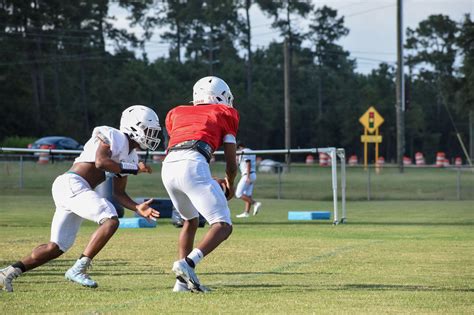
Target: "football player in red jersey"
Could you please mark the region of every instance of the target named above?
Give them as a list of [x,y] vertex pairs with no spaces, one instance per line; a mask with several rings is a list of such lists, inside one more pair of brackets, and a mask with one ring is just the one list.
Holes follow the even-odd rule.
[[[209,162],[215,150],[223,145],[226,164],[226,174],[225,181],[228,194],[227,199],[231,199],[234,194],[234,181],[237,172],[236,155],[236,136],[238,128],[239,118],[238,111],[232,107],[233,96],[228,85],[222,79],[212,76],[208,76],[197,81],[193,88],[193,106],[186,105],[173,108],[167,115],[165,124],[169,135],[168,153],[163,163],[162,172],[162,179],[165,187],[175,207],[185,220],[178,240],[179,260],[175,261],[172,269],[177,278],[173,291],[183,291],[204,292],[209,290],[201,285],[194,271],[195,266],[207,255],[228,238],[232,231],[230,212],[225,195],[219,183],[212,177],[209,166]],[[199,213],[212,225],[199,244],[193,249],[195,236],[199,221]]]

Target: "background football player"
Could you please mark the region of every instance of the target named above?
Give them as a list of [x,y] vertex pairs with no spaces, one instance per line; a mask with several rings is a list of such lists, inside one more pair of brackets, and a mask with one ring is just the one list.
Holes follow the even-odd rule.
[[240,214],[236,215],[236,217],[241,218],[245,218],[249,217],[250,209],[253,204],[253,215],[257,215],[259,211],[261,206],[261,202],[256,202],[252,197],[255,182],[257,177],[256,174],[256,155],[251,153],[251,150],[244,145],[240,140],[237,145],[237,149],[243,151],[239,158],[239,167],[241,174],[241,178],[237,186],[235,194],[236,198],[240,198],[245,202],[245,206],[244,211]]
[[122,114],[119,130],[106,126],[96,127],[93,131],[91,139],[85,144],[84,150],[74,163],[68,172],[57,177],[52,186],[52,193],[56,208],[51,227],[51,237],[49,243],[40,245],[33,250],[30,255],[0,271],[0,286],[9,292],[13,291],[12,283],[13,279],[24,273],[60,256],[68,250],[73,244],[80,226],[84,219],[96,222],[99,226],[91,237],[89,242],[79,259],[75,263],[65,274],[65,278],[87,287],[96,288],[97,284],[87,273],[87,268],[91,265],[91,261],[107,243],[119,226],[119,222],[115,208],[108,200],[98,195],[93,189],[111,175],[114,175],[114,197],[123,206],[136,212],[145,218],[155,220],[159,216],[159,212],[148,206],[152,199],[140,204],[135,203],[126,193],[127,174],[152,173],[151,168],[138,160],[136,148],[155,150],[160,142],[158,136],[161,129],[158,117],[154,111],[147,107],[139,105],[128,107]]
[[[162,179],[165,187],[175,207],[184,219],[184,224],[179,236],[178,246],[179,260],[174,262],[172,270],[178,278],[172,291],[189,291],[200,292],[208,290],[199,281],[194,271],[194,267],[207,255],[228,238],[232,231],[232,223],[230,217],[230,212],[225,195],[220,185],[211,175],[209,164],[213,152],[223,144],[226,164],[226,174],[225,183],[228,199],[233,198],[233,186],[237,171],[236,156],[236,136],[239,120],[238,112],[232,106],[233,96],[228,85],[220,78],[209,76],[198,80],[193,87],[193,106],[188,105],[175,107],[166,116],[166,126],[169,136],[168,153],[163,163],[162,172]],[[199,213],[212,225],[197,247],[193,249],[195,236],[199,221]]]

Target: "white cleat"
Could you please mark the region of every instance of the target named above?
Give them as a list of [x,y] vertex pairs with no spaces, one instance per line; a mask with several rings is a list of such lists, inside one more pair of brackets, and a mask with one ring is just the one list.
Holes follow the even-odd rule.
[[13,288],[12,283],[13,279],[14,279],[21,275],[22,273],[21,269],[17,268],[15,268],[12,266],[7,266],[9,267],[0,270],[0,288],[8,292],[13,292]]
[[238,218],[247,218],[249,217],[249,213],[248,212],[244,212],[235,216]]
[[253,214],[254,216],[257,215],[262,204],[261,202],[256,202],[253,207]]
[[[185,259],[180,259],[182,260],[175,261],[173,265],[172,270],[175,274],[178,280],[177,281],[183,280],[187,285],[188,290],[192,292],[206,292],[210,291],[207,287],[201,286],[199,280],[196,275],[193,268],[189,266]],[[176,288],[176,283],[175,286]]]
[[[193,291],[189,289],[186,283],[182,277],[177,277],[177,279],[172,291],[175,292],[193,292]],[[197,292],[201,292],[206,293],[212,291],[212,290],[205,286],[201,284],[199,287],[199,291]]]
[[172,291],[175,292],[189,292],[191,291],[188,287],[186,282],[181,278],[183,277],[177,277],[176,282],[174,286]]
[[65,278],[73,282],[75,282],[83,286],[93,288],[97,288],[98,284],[92,279],[90,277],[87,273],[87,269],[91,266],[91,261],[88,257],[84,257],[77,260],[75,264],[65,273]]

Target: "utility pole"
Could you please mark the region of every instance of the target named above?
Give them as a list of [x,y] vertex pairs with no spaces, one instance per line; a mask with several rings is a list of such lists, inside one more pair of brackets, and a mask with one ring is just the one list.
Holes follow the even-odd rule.
[[401,174],[404,170],[403,161],[403,156],[405,152],[405,124],[404,120],[405,104],[404,68],[403,55],[403,6],[402,8],[403,0],[397,0],[397,68],[396,89],[397,99],[396,104],[397,146],[397,163]]
[[[285,147],[288,151],[291,147],[291,139],[290,116],[290,84],[289,53],[288,40],[289,39],[285,38],[284,43],[284,104],[285,126]],[[291,158],[289,154],[286,157],[286,162],[289,170],[290,161],[291,163]]]
[[247,64],[247,99],[251,99],[250,98],[252,94],[252,73],[253,69],[252,64],[252,60],[251,39],[251,24],[249,15],[249,11],[251,6],[251,0],[246,0],[245,2],[246,16],[247,30],[246,28],[247,46],[247,53],[248,57]]
[[213,70],[213,65],[219,63],[220,61],[216,59],[215,58],[214,51],[220,49],[220,46],[214,46],[214,42],[212,28],[207,35],[207,45],[203,45],[203,48],[207,50],[208,52],[208,61],[203,61],[209,65],[209,75],[212,76],[214,71]]
[[469,114],[469,124],[470,146],[469,144],[470,151],[470,155],[471,161],[474,157],[474,111],[470,109]]

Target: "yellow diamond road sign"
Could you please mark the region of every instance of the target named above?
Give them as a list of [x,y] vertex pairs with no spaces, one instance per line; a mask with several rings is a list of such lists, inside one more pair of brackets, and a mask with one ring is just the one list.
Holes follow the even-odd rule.
[[373,133],[384,121],[383,117],[377,112],[375,108],[371,106],[359,119],[359,122],[367,129],[369,133]]

